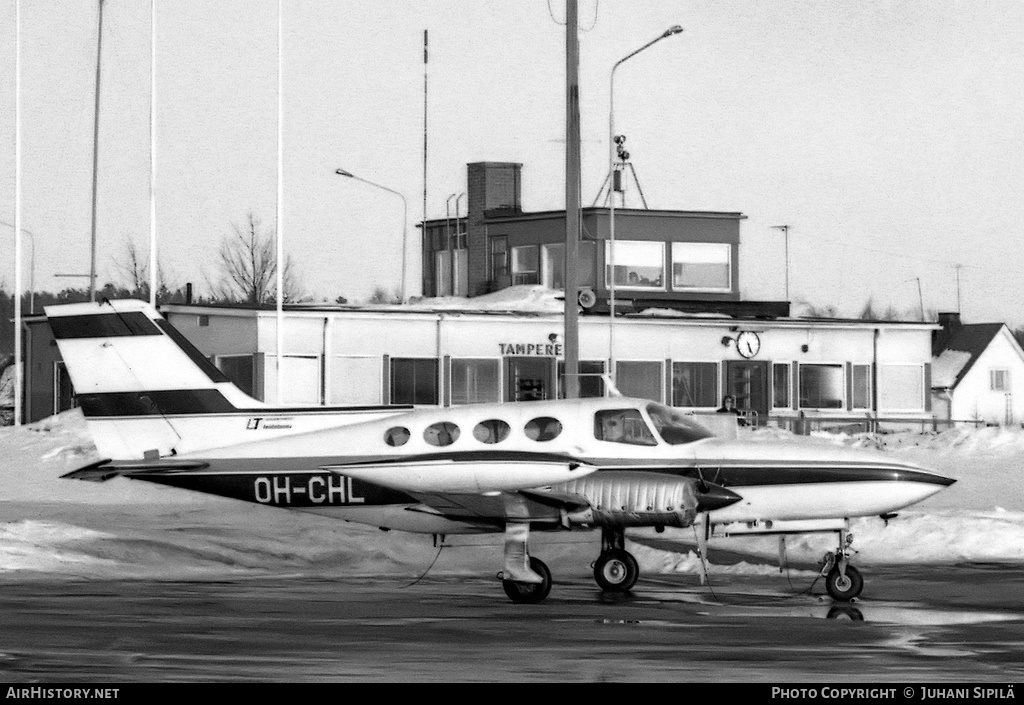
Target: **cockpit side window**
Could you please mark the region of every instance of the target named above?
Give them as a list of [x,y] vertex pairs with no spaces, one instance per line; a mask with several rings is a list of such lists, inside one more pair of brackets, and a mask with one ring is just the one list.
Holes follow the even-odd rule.
[[712,432],[692,418],[673,408],[660,404],[652,403],[647,406],[647,411],[658,433],[665,442],[672,445],[680,445],[690,443],[714,436]]
[[634,445],[653,446],[657,445],[657,441],[638,409],[632,408],[616,409],[598,411],[595,415],[594,422],[594,436],[598,440]]

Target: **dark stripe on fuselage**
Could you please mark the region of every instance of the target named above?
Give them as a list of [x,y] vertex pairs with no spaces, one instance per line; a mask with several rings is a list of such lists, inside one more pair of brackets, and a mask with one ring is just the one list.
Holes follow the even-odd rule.
[[800,485],[804,484],[901,481],[940,485],[944,487],[953,484],[955,480],[912,468],[903,468],[890,465],[777,465],[758,465],[754,464],[736,465],[719,464],[714,466],[685,467],[647,466],[601,466],[600,470],[633,470],[668,474],[702,479],[733,489],[754,486]]
[[235,407],[217,389],[183,389],[136,392],[127,392],[84,394],[78,395],[77,399],[86,417],[147,416],[224,413],[236,411]]
[[55,340],[90,338],[145,336],[160,336],[162,331],[142,312],[135,312],[94,314],[74,316],[60,316],[48,318]]
[[216,389],[191,389],[81,394],[76,397],[86,417],[186,416],[199,415],[231,415],[249,418],[270,419],[290,414],[307,416],[330,415],[341,412],[354,413],[373,411],[410,411],[414,407],[407,405],[375,405],[332,407],[270,407],[236,408]]
[[419,503],[416,499],[402,492],[328,472],[244,474],[218,474],[205,472],[164,475],[143,474],[126,476],[134,479],[266,505],[288,508],[407,505]]

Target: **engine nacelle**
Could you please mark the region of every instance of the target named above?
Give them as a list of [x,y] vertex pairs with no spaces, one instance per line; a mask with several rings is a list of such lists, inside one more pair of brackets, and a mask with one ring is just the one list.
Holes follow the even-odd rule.
[[600,471],[588,476],[559,485],[555,489],[561,492],[577,494],[589,502],[591,507],[568,513],[568,520],[571,525],[611,527],[666,526],[683,528],[692,524],[698,512],[697,480],[689,478],[677,478],[655,473],[618,471]]

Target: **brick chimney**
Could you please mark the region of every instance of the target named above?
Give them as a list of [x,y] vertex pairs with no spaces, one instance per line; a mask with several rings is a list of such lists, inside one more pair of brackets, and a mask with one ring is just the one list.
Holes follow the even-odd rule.
[[521,163],[491,162],[478,162],[467,164],[467,237],[469,277],[469,293],[474,296],[487,292],[488,245],[486,232],[483,224],[485,210],[507,209],[513,212],[521,212]]
[[940,312],[938,315],[938,322],[941,326],[941,330],[933,331],[932,350],[933,356],[939,354],[946,346],[950,340],[962,326],[962,324],[959,312]]

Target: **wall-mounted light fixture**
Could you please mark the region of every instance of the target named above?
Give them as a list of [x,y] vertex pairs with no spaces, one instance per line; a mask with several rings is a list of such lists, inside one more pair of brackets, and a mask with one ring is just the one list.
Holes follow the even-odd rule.
[[805,353],[807,353],[809,350],[809,345],[807,344],[803,344],[801,347],[801,351]]
[[723,336],[721,339],[721,343],[722,345],[727,347],[733,342],[733,338],[729,336]]
[[553,343],[557,340],[558,336],[558,334],[556,333],[552,333],[548,335],[549,342]]

